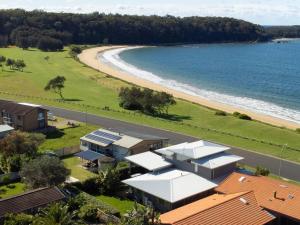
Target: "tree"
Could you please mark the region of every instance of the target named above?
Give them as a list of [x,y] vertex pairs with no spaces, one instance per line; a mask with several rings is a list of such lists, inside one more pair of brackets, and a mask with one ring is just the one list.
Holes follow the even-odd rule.
[[100,194],[112,195],[116,193],[120,190],[121,186],[120,178],[120,174],[118,170],[116,169],[107,169],[109,170],[100,171],[98,176],[96,179],[96,181],[99,191]]
[[64,98],[62,93],[62,89],[65,87],[64,84],[66,80],[67,79],[63,76],[58,76],[50,80],[46,86],[45,86],[44,90],[47,91],[52,90],[54,93],[59,94],[59,95],[63,101]]
[[22,213],[18,213],[20,214],[10,214],[6,216],[5,215],[4,221],[4,225],[31,225],[33,221],[34,217],[34,216]]
[[1,155],[6,156],[11,156],[24,154],[27,156],[32,157],[36,155],[37,154],[38,146],[45,140],[45,136],[41,134],[29,133],[18,131],[14,131],[8,135],[4,138],[0,140],[0,151]]
[[4,66],[3,63],[6,62],[6,57],[0,55],[0,67],[2,68],[2,72],[4,70]]
[[76,211],[69,212],[68,205],[64,205],[60,203],[55,203],[53,204],[52,204],[48,207],[42,210],[41,209],[40,215],[36,218],[34,219],[33,224],[34,225],[75,225],[84,224],[79,221],[75,221]]
[[63,49],[63,45],[62,41],[51,37],[46,36],[42,36],[37,45],[38,48],[43,51],[59,51]]
[[259,166],[256,167],[255,175],[258,176],[268,176],[270,174],[270,170],[266,168]]
[[6,61],[6,66],[9,66],[11,70],[12,68],[13,70],[14,63],[15,65],[15,60],[8,58]]
[[23,72],[23,70],[26,66],[25,62],[23,61],[25,60],[16,60],[15,65],[15,67],[19,70]]
[[153,208],[145,207],[135,203],[134,208],[126,213],[123,217],[122,220],[121,224],[124,225],[142,225],[140,224],[147,225],[160,225],[159,214],[156,213]]
[[32,160],[27,163],[27,164],[23,166],[20,172],[20,175],[28,187],[35,188],[43,187],[62,184],[70,174],[70,170],[66,168],[63,163],[59,158],[55,157],[46,156],[42,156]]

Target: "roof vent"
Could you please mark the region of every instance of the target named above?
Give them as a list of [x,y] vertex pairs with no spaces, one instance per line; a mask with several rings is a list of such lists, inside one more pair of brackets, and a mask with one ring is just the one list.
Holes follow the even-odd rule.
[[242,198],[239,199],[243,204],[248,205],[249,203],[246,199]]
[[239,178],[239,182],[244,182],[246,179],[247,178],[243,176]]

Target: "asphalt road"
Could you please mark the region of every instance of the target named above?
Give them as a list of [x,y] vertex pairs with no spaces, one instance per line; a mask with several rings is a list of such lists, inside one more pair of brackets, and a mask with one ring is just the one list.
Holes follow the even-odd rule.
[[[86,122],[94,125],[98,125],[104,128],[118,131],[122,133],[128,131],[164,137],[169,139],[169,144],[176,144],[184,142],[189,142],[199,140],[199,138],[197,138],[178,133],[173,132],[150,127],[141,125],[134,124],[126,122],[85,113],[63,109],[47,106],[46,108],[50,110],[54,115],[82,122]],[[281,160],[277,158],[241,149],[236,148],[232,148],[231,152],[237,155],[241,156],[245,158],[243,163],[250,166],[255,167],[258,165],[263,166],[269,169],[274,174],[279,175],[279,169],[281,163],[281,176],[293,180],[300,181],[300,164],[294,163],[289,161]]]

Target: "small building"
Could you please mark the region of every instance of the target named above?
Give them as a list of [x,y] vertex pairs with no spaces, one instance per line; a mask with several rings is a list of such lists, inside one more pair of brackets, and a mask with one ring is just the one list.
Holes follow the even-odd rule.
[[190,143],[184,143],[160,149],[156,150],[155,152],[169,159],[177,168],[195,173],[207,179],[212,180],[219,179],[223,178],[233,172],[236,168],[236,163],[244,159],[243,158],[226,152],[231,149],[228,147],[202,140],[194,142]]
[[42,106],[28,103],[18,103],[4,100],[0,100],[0,124],[8,125],[16,129],[24,131],[33,131],[41,129],[47,128],[48,124],[47,115],[48,110],[44,109]]
[[226,179],[215,189],[218,193],[229,194],[233,193],[249,191],[253,191],[256,199],[259,206],[263,208],[272,214],[277,218],[276,224],[300,225],[300,187],[296,185],[283,181],[267,177],[261,176],[257,176],[249,175],[241,173],[234,172]]
[[168,139],[163,138],[150,135],[138,134],[134,133],[130,133],[130,135],[125,134],[111,131],[109,130],[100,129],[86,135],[80,139],[80,150],[84,151],[88,150],[100,153],[114,158],[118,160],[123,160],[127,156],[136,154],[148,151],[152,151],[167,146]]
[[197,225],[201,224],[206,225],[259,225],[271,224],[275,217],[260,207],[257,203],[253,192],[241,192],[243,193],[227,194],[215,194],[171,211],[161,215],[160,220],[163,225]]
[[167,159],[150,151],[135,155],[126,157],[128,161],[149,170],[150,172],[142,175],[138,175],[126,180],[121,181],[129,186],[133,195],[137,201],[142,203],[145,205],[149,205],[162,212],[171,210],[198,199],[206,196],[210,194],[212,189],[217,186],[216,184],[195,174],[174,168],[174,165]]
[[5,136],[14,130],[14,128],[8,125],[0,125],[0,139],[4,138]]
[[65,199],[67,197],[56,187],[49,187],[47,188],[43,188],[37,189],[23,193],[23,194],[18,195],[8,198],[0,200],[0,218],[4,217],[6,214],[15,213],[29,212],[34,212],[39,208],[44,207],[51,203],[61,201]]

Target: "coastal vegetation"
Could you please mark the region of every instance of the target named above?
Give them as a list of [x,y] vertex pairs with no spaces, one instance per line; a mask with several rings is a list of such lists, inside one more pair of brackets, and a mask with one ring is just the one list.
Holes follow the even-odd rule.
[[168,115],[169,107],[176,104],[176,102],[173,97],[173,96],[165,92],[156,92],[152,90],[147,88],[143,89],[135,87],[122,87],[119,93],[120,102],[119,105],[125,109],[132,110],[138,110],[144,113],[152,115],[160,115],[164,114]]
[[148,44],[181,43],[203,43],[226,42],[245,42],[264,41],[269,39],[262,27],[248,22],[231,18],[211,17],[188,17],[184,18],[171,16],[170,15],[162,17],[158,16],[138,16],[103,14],[96,13],[84,14],[58,13],[51,13],[40,11],[28,11],[18,9],[14,10],[0,10],[0,46],[16,45],[21,48],[36,47],[44,51],[51,51],[62,50],[62,45],[75,44]]
[[[169,107],[169,118],[164,118],[143,114],[126,110],[120,107],[118,94],[122,87],[132,87],[132,85],[89,68],[76,61],[69,56],[68,50],[57,52],[42,52],[36,49],[24,50],[17,48],[0,48],[0,55],[5,55],[11,58],[15,58],[21,55],[25,58],[28,66],[22,74],[20,71],[0,71],[0,97],[2,98],[48,105],[85,112],[139,124],[142,124],[190,135],[203,139],[209,140],[262,153],[300,162],[300,151],[299,134],[295,131],[265,124],[255,121],[242,120],[229,114],[226,116],[219,116],[215,115],[216,111],[205,107],[178,99],[176,99],[177,104]],[[44,86],[49,80],[53,78],[53,74],[61,74],[62,72],[67,80],[68,84],[64,89],[64,95],[71,99],[66,99],[69,101],[58,101],[55,93],[44,91]],[[73,137],[71,130],[76,133],[74,140],[83,133],[89,133],[89,127],[86,131],[80,128],[64,129],[65,137]],[[52,143],[53,149],[62,145],[62,141],[57,142],[53,139],[45,139]],[[288,148],[281,154],[282,144],[288,144]],[[43,150],[47,150],[47,146],[43,145]],[[47,55],[49,60],[44,60]],[[67,143],[71,145],[67,140],[63,139]]]
[[50,80],[47,84],[44,89],[46,91],[52,91],[60,96],[61,99],[64,99],[63,94],[63,90],[65,86],[64,83],[65,85],[66,78],[63,76],[56,76],[56,77]]

